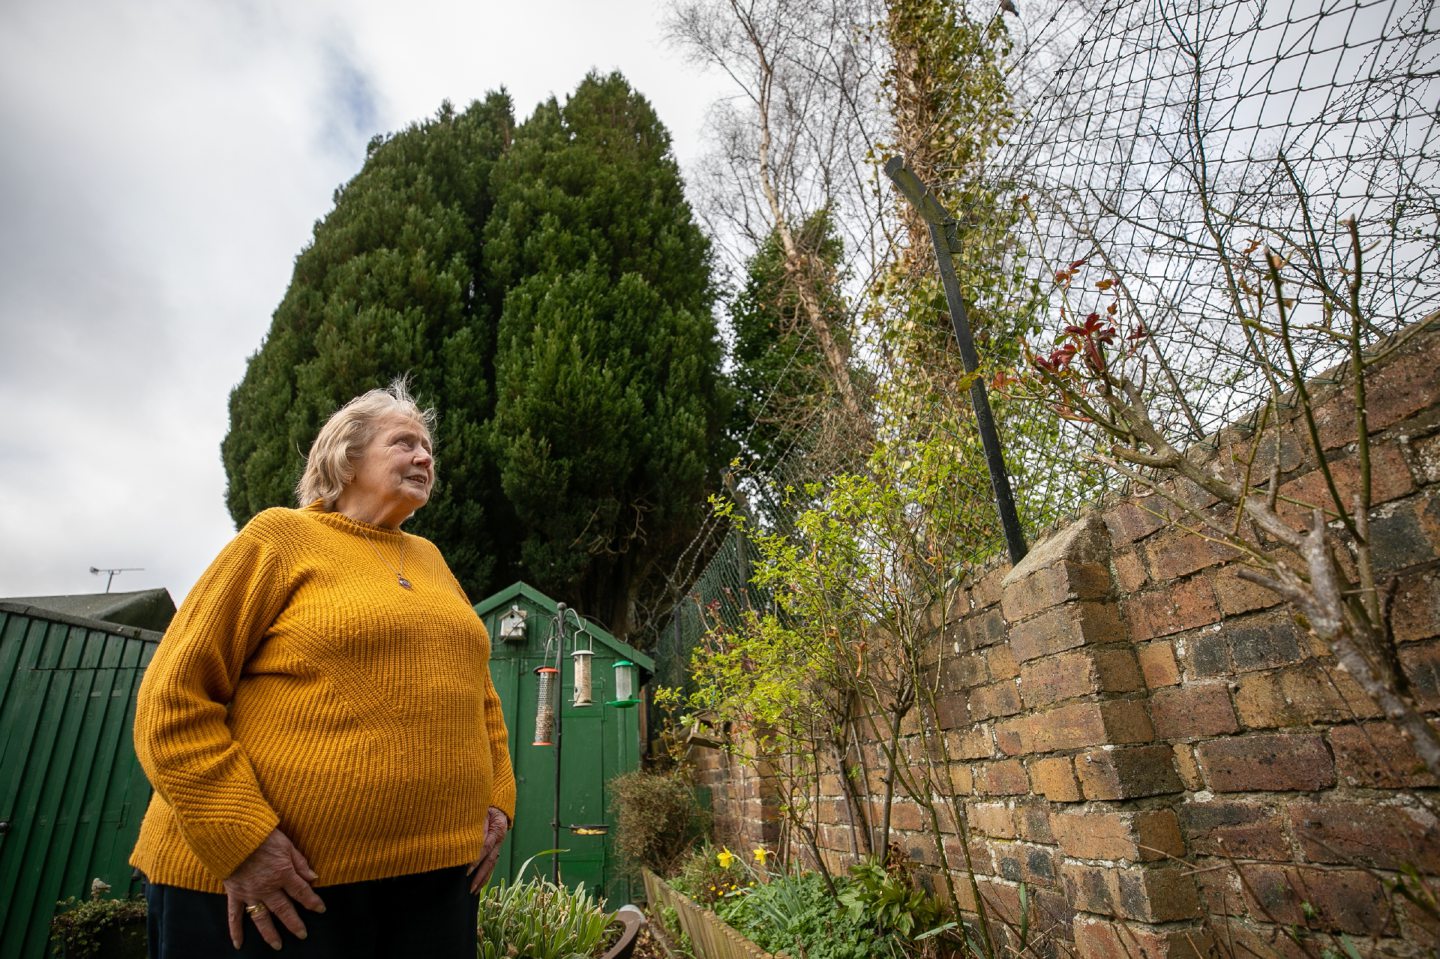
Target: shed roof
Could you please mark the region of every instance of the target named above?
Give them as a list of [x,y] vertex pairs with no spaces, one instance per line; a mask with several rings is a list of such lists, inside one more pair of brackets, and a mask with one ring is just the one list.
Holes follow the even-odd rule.
[[[474,607],[479,615],[484,617],[513,604],[522,598],[535,607],[545,611],[552,616],[557,613],[558,601],[552,599],[523,581],[519,581],[480,601]],[[584,620],[585,631],[599,642],[613,650],[619,655],[635,663],[652,675],[655,668],[654,659],[618,639],[598,625],[588,620]]]
[[163,633],[176,612],[176,606],[167,589],[159,588],[149,590],[109,593],[4,598],[4,602],[83,620],[133,627]]

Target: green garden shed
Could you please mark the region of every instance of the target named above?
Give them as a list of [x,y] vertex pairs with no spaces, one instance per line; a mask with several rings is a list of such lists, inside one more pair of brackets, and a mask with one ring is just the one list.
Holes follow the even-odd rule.
[[132,737],[136,691],[161,635],[156,631],[94,619],[33,605],[35,601],[0,601],[0,958],[39,959],[48,955],[48,925],[58,899],[88,896],[94,878],[111,886],[110,896],[122,898],[141,891],[128,860],[151,789],[135,756]]
[[[643,705],[615,706],[615,665],[623,661],[640,667],[635,690],[654,671],[654,661],[596,625],[567,612],[560,658],[560,785],[559,796],[561,882],[603,892],[613,908],[643,895],[638,878],[624,875],[613,851],[613,835],[586,828],[612,826],[607,783],[612,777],[639,767]],[[503,704],[518,792],[516,822],[502,850],[495,878],[512,878],[530,856],[556,847],[553,830],[556,802],[556,746],[536,746],[537,668],[555,665],[555,647],[546,644],[559,638],[558,602],[520,581],[475,605],[492,638],[491,673]],[[580,649],[591,649],[592,706],[573,706],[576,637]],[[551,861],[544,856],[532,867],[550,875]]]

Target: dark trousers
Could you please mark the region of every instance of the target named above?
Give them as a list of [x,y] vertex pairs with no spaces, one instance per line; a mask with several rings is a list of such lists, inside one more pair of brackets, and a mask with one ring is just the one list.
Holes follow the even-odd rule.
[[[297,938],[276,919],[274,923],[284,941],[280,955],[289,959],[475,959],[478,898],[470,894],[464,865],[431,872],[316,889],[327,909],[321,914],[296,906],[308,932],[305,941]],[[229,937],[225,896],[147,883],[149,957],[155,959],[227,959],[276,955],[246,916],[242,949],[235,951]]]

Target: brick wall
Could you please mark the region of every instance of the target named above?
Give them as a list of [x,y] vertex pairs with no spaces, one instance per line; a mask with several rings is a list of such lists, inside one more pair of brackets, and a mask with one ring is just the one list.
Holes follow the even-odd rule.
[[[1305,954],[1280,934],[1283,926],[1310,928],[1316,956],[1332,936],[1349,935],[1362,953],[1409,956],[1437,948],[1437,925],[1384,892],[1403,866],[1415,866],[1440,892],[1440,789],[1396,729],[1273,593],[1239,578],[1235,553],[1168,525],[1150,511],[1167,508],[1159,496],[1114,501],[1034,545],[1022,564],[979,570],[951,618],[960,621],[937,646],[947,682],[938,719],[951,738],[952,778],[964,795],[980,891],[1002,916],[1018,912],[1020,882],[1027,884],[1037,926],[1079,956],[1184,956],[1216,947],[1220,954]],[[1378,571],[1395,582],[1393,624],[1401,665],[1427,710],[1440,707],[1440,333],[1420,334],[1376,369],[1369,383],[1375,509],[1372,527]],[[777,837],[775,803],[762,776],[743,763],[712,751],[700,757],[721,840],[745,847]],[[1317,409],[1320,432],[1342,490],[1355,485],[1353,424],[1342,383]],[[1284,495],[1323,503],[1321,474],[1304,470],[1299,426],[1292,422],[1264,437],[1271,459],[1279,442]],[[937,860],[916,804],[896,800],[896,837],[922,870]],[[844,805],[832,785],[817,815],[834,863],[850,860]],[[1219,456],[1245,439],[1239,426],[1208,444]]]

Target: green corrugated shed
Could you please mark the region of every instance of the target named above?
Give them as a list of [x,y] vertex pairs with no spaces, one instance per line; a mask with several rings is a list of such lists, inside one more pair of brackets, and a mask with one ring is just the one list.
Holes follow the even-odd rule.
[[124,897],[141,890],[128,861],[151,790],[134,753],[132,737],[136,691],[161,635],[157,632],[64,614],[23,603],[0,601],[0,824],[0,958],[37,959],[47,955],[48,925],[58,899],[87,896],[96,877],[112,886],[111,896]]
[[[637,768],[640,756],[642,707],[622,708],[606,705],[613,698],[613,665],[622,658],[640,665],[643,677],[654,673],[653,660],[588,621],[583,625],[593,648],[593,707],[573,707],[572,646],[568,641],[562,657],[561,724],[563,730],[560,811],[561,880],[570,886],[583,882],[588,890],[599,890],[615,908],[642,894],[638,877],[624,876],[613,851],[613,835],[578,835],[565,828],[574,825],[613,825],[606,784],[612,777]],[[496,878],[511,878],[531,855],[552,848],[555,795],[555,748],[534,746],[538,681],[534,669],[552,662],[545,657],[545,645],[555,625],[557,602],[524,583],[517,583],[477,603],[476,608],[492,638],[491,673],[503,704],[518,789],[516,823],[502,850]],[[513,606],[526,613],[527,631],[523,642],[508,642],[501,638],[500,621]],[[535,865],[548,878],[552,864],[546,857]],[[567,616],[567,637],[575,632],[574,618]]]

